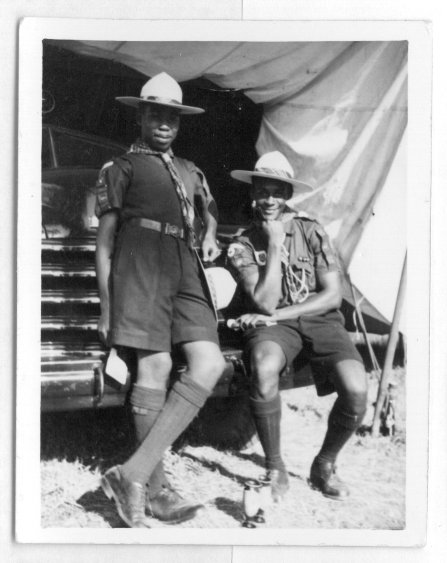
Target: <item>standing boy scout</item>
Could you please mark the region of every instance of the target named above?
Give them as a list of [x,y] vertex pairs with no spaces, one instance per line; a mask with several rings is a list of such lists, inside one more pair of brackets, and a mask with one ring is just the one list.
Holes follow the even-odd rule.
[[[106,494],[115,501],[120,517],[131,527],[148,527],[148,515],[169,522],[179,522],[193,517],[202,506],[187,502],[168,484],[161,461],[164,452],[190,423],[211,393],[224,368],[224,361],[219,348],[215,317],[204,295],[194,252],[194,200],[199,202],[204,226],[201,244],[204,260],[214,260],[219,252],[216,242],[217,209],[203,174],[193,163],[174,156],[171,147],[179,129],[180,115],[203,113],[202,109],[182,104],[182,90],[175,80],[164,72],[153,77],[143,86],[140,97],[118,97],[120,102],[137,108],[141,135],[126,154],[103,166],[97,185],[97,213],[99,217],[96,260],[101,307],[98,329],[101,339],[109,345],[128,347],[136,350],[137,374],[130,398],[139,447],[125,464],[110,468],[102,478],[102,486]],[[188,368],[167,394],[167,387],[172,366],[171,346],[180,346]]]
[[272,494],[275,501],[281,500],[289,488],[288,474],[281,455],[280,438],[281,403],[278,391],[278,381],[281,374],[303,348],[310,359],[318,394],[323,395],[335,390],[338,396],[329,416],[327,432],[322,447],[312,463],[309,480],[312,487],[333,499],[342,499],[348,495],[348,487],[335,475],[335,463],[337,455],[362,421],[365,412],[367,391],[365,371],[360,357],[343,326],[342,317],[338,309],[341,303],[341,290],[339,270],[326,233],[316,221],[300,217],[287,208],[287,199],[312,188],[294,178],[293,170],[285,157],[277,151],[263,155],[257,162],[254,171],[232,171],[231,176],[250,185],[255,215],[254,223],[230,246],[228,254],[247,299],[250,312],[237,319],[244,332],[246,351],[252,378],[251,407],[258,434],[265,453],[267,471],[272,483]]

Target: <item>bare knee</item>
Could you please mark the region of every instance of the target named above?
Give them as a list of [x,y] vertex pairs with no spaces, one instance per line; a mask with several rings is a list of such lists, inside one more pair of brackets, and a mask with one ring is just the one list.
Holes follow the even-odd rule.
[[225,360],[218,346],[212,343],[206,342],[197,342],[184,345],[184,349],[186,356],[188,375],[198,384],[207,389],[213,389],[215,385],[221,376],[225,368]]
[[167,385],[172,368],[172,360],[170,354],[166,353],[152,353],[141,350],[137,352],[138,365],[137,378],[137,384],[144,386],[157,389],[165,389]]
[[367,377],[363,365],[356,361],[348,361],[340,363],[337,367],[338,376],[336,379],[335,385],[339,396],[346,405],[356,414],[360,414],[366,410],[367,402]]
[[344,399],[344,403],[349,411],[354,415],[363,417],[366,411],[367,407],[367,395],[366,391],[358,390],[350,390],[346,395]]
[[252,393],[253,397],[265,400],[269,400],[276,396],[278,392],[279,376],[282,367],[280,359],[274,355],[267,355],[261,352],[253,352],[251,359]]
[[195,372],[199,375],[203,376],[210,380],[215,382],[219,379],[223,372],[225,368],[226,363],[223,355],[219,352],[206,357],[201,363],[201,369],[196,368]]

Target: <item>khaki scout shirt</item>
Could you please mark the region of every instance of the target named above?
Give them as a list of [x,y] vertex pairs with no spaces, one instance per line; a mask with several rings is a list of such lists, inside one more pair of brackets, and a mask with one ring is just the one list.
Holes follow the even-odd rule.
[[[320,290],[316,272],[336,271],[340,270],[336,256],[331,246],[328,235],[317,221],[294,215],[284,224],[285,238],[283,246],[284,254],[294,273],[302,278],[304,272],[310,296]],[[247,230],[234,239],[233,243],[229,246],[227,255],[230,266],[234,269],[236,278],[240,281],[265,267],[267,258],[267,239],[257,223],[253,223]],[[285,279],[283,266],[282,295],[278,307],[282,307],[293,304]]]
[[[183,221],[179,200],[170,174],[159,156],[134,153],[128,153],[105,164],[99,174],[96,186],[96,214],[98,218],[110,210],[118,210],[121,223],[135,217],[142,217],[161,222],[165,222],[182,227]],[[182,179],[188,196],[197,211],[195,228],[199,231],[202,227],[202,220],[205,210],[209,211],[217,218],[217,209],[209,187],[203,172],[192,162],[182,158],[174,157],[174,163]]]

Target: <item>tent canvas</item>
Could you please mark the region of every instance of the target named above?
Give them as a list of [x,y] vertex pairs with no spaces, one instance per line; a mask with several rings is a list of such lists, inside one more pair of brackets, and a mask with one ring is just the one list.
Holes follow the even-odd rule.
[[[257,154],[279,149],[288,157],[298,177],[314,186],[313,194],[295,199],[295,205],[320,221],[328,232],[354,282],[382,312],[382,316],[364,299],[361,308],[381,323],[391,318],[405,247],[404,206],[402,200],[405,178],[405,132],[407,121],[407,68],[408,46],[406,41],[329,42],[181,42],[82,41],[61,40],[49,42],[79,54],[117,61],[148,76],[164,70],[181,82],[203,77],[221,88],[240,91],[264,109],[256,145]],[[388,203],[388,197],[394,197],[392,205]],[[385,305],[380,297],[388,296]]]

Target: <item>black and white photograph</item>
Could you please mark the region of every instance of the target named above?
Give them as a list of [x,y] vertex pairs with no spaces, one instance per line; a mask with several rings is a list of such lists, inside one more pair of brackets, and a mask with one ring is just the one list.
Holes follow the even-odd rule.
[[430,155],[419,119],[429,115],[423,87],[412,93],[412,73],[425,73],[413,46],[422,40],[417,26],[316,25],[313,30],[294,22],[267,22],[202,29],[200,22],[115,22],[106,24],[26,19],[21,24],[19,120],[18,295],[18,354],[18,378],[17,483],[17,525],[20,541],[86,541],[109,543],[220,543],[300,545],[417,545],[423,542],[426,517],[428,382],[428,288],[430,191],[426,163]]

